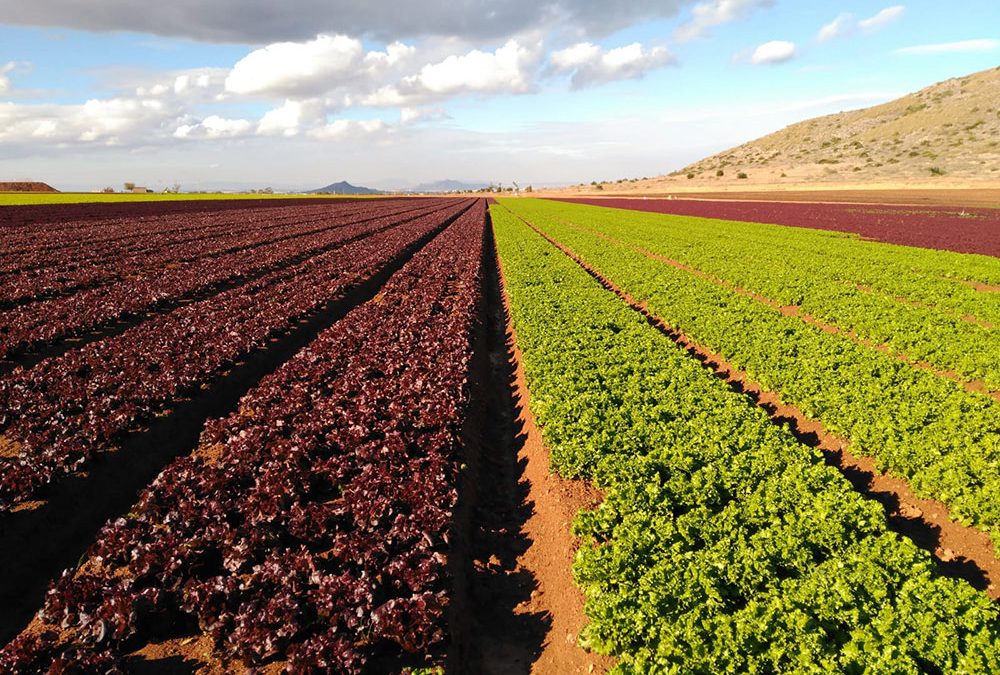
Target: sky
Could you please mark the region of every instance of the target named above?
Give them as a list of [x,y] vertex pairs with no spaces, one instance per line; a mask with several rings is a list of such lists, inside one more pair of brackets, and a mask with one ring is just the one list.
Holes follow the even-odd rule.
[[343,0],[175,0],[164,4],[127,0],[0,0],[0,180],[42,180],[64,190],[93,190],[130,181],[159,188],[177,183],[185,190],[275,187],[279,190],[310,189],[341,180],[388,190],[446,179],[539,186],[658,175],[809,117],[878,104],[945,79],[1000,65],[1000,4],[995,0],[964,0],[960,3],[773,0],[507,0],[425,0],[419,3]]

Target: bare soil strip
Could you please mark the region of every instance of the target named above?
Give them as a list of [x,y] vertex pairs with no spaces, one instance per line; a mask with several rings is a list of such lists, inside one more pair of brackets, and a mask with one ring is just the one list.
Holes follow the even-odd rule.
[[617,295],[663,334],[685,349],[737,392],[743,393],[767,412],[773,423],[787,428],[802,442],[821,451],[827,464],[839,470],[861,494],[877,501],[883,506],[890,529],[908,538],[930,553],[942,575],[965,580],[994,599],[1000,598],[1000,564],[989,536],[985,532],[952,521],[946,505],[936,500],[918,498],[905,480],[879,472],[871,458],[855,456],[849,451],[849,440],[830,433],[818,422],[809,418],[797,407],[785,404],[777,393],[768,391],[719,355],[698,344],[651,313],[646,307],[594,269],[570,249],[524,220],[528,226],[577,263],[605,288]]
[[475,575],[472,600],[474,627],[470,638],[477,651],[468,672],[495,674],[534,673],[545,675],[605,672],[613,665],[613,659],[584,652],[575,641],[585,622],[583,593],[573,584],[571,568],[578,543],[569,531],[576,512],[598,505],[604,497],[589,483],[564,479],[549,471],[549,454],[528,405],[529,398],[521,358],[511,322],[501,265],[491,245],[488,274],[492,275],[490,311],[494,398],[493,413],[497,417],[493,436],[487,436],[487,450],[482,454],[485,488],[478,517],[478,546],[474,551]]
[[891,356],[904,363],[913,367],[930,372],[940,378],[950,380],[960,385],[968,391],[989,396],[1000,403],[1000,392],[991,390],[981,381],[968,379],[956,372],[939,369],[930,364],[913,359],[885,344],[877,343],[861,337],[854,332],[820,320],[805,312],[797,305],[783,305],[771,299],[675,260],[627,243],[598,231],[566,221],[560,221],[568,226],[591,234],[614,244],[627,247],[644,256],[693,275],[775,309],[785,316],[795,317],[828,333],[844,337],[858,345]]

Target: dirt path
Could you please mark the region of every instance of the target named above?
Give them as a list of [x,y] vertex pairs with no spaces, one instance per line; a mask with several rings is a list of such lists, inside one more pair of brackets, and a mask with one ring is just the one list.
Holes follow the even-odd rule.
[[799,408],[784,403],[777,393],[768,391],[719,355],[703,347],[650,312],[647,308],[592,267],[570,249],[524,220],[532,229],[573,260],[607,289],[613,292],[666,336],[684,348],[736,391],[746,394],[755,404],[763,408],[776,425],[789,427],[800,441],[821,451],[827,464],[838,469],[861,494],[877,501],[883,506],[890,529],[909,538],[920,547],[930,552],[940,573],[946,576],[963,579],[995,599],[1000,598],[1000,563],[988,534],[976,528],[962,525],[952,520],[947,506],[940,501],[918,498],[905,480],[878,471],[872,458],[855,456],[850,452],[848,440],[828,432],[822,424],[807,417]]
[[520,352],[515,343],[498,260],[491,271],[495,279],[490,285],[495,295],[490,304],[492,331],[491,357],[494,371],[496,430],[486,444],[495,451],[484,453],[480,525],[473,596],[475,626],[472,641],[479,653],[475,673],[528,673],[549,674],[606,672],[613,660],[584,652],[575,641],[585,622],[582,593],[573,583],[571,570],[576,544],[570,530],[573,516],[581,509],[592,507],[601,501],[601,494],[587,482],[566,480],[549,472],[548,453],[527,404],[528,396]]

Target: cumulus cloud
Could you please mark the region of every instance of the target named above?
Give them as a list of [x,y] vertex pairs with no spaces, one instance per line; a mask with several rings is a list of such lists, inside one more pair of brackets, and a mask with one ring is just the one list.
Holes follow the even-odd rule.
[[841,13],[830,23],[823,26],[816,35],[819,42],[828,42],[837,38],[846,37],[854,34],[859,30],[870,33],[879,30],[901,18],[905,11],[905,5],[894,5],[883,9],[874,15],[858,21],[852,13]]
[[626,46],[606,50],[590,42],[582,42],[554,52],[549,57],[555,72],[572,72],[571,87],[577,89],[618,80],[642,78],[649,71],[677,62],[666,48],[658,46],[647,49],[637,42]]
[[308,131],[309,137],[327,141],[370,136],[391,130],[391,125],[379,119],[365,120],[359,120],[339,119]]
[[871,17],[859,21],[858,24],[861,29],[867,31],[873,31],[878,30],[892,23],[901,18],[905,10],[905,5],[895,5],[883,9]]
[[682,42],[690,41],[707,35],[713,27],[744,19],[757,9],[771,7],[775,4],[774,0],[711,0],[694,5],[691,19],[678,27],[675,32],[675,39]]
[[387,0],[290,0],[277,4],[270,0],[175,0],[169,3],[138,3],[133,0],[37,0],[6,4],[3,17],[6,24],[53,26],[99,31],[129,31],[209,41],[259,44],[311,38],[318,33],[338,33],[372,37],[386,42],[416,36],[450,36],[471,39],[494,39],[553,25],[594,35],[606,35],[638,22],[671,17],[693,0],[621,0],[611,3],[592,0],[426,0],[422,2],[398,2]]
[[92,144],[119,145],[144,142],[173,131],[181,110],[161,100],[116,97],[107,99],[91,99],[82,104],[67,105],[47,104],[0,104],[0,143],[20,144],[34,139],[59,144]]
[[346,85],[361,84],[390,73],[407,64],[416,52],[416,48],[399,42],[390,43],[383,51],[370,51],[366,53],[361,40],[343,35],[328,35],[322,34],[307,42],[286,42],[274,43],[253,51],[235,64],[225,80],[225,90],[231,94],[274,96],[316,96]]
[[453,55],[438,63],[424,66],[416,75],[406,78],[405,82],[411,87],[437,95],[449,95],[472,92],[526,92],[532,87],[530,68],[537,62],[539,50],[522,44],[517,40],[512,39],[493,52],[484,52],[477,49],[462,55]]
[[541,44],[524,44],[516,39],[512,39],[492,52],[475,49],[461,55],[452,55],[435,63],[424,65],[415,74],[404,77],[399,82],[382,86],[361,99],[360,105],[374,107],[396,107],[413,106],[466,94],[526,93],[534,89],[536,71],[542,55]]
[[364,48],[359,40],[340,35],[320,35],[316,39],[303,43],[285,42],[275,43],[254,51],[236,63],[226,80],[225,87],[227,91],[238,94],[251,94],[314,95],[318,86],[321,91],[352,77],[364,54]]
[[796,46],[793,42],[776,40],[764,43],[757,47],[750,56],[750,62],[756,65],[774,64],[786,62],[794,58],[796,54]]
[[213,115],[193,124],[183,124],[176,129],[173,134],[174,138],[189,139],[201,139],[228,138],[244,136],[253,130],[253,125],[250,121],[242,119],[228,119]]
[[973,39],[964,41],[919,45],[897,49],[895,53],[907,55],[926,55],[971,52],[985,52],[997,50],[1000,46],[1000,41],[992,39]]

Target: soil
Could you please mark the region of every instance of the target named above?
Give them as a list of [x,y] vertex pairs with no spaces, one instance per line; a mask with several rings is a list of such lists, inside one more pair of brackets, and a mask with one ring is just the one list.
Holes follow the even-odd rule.
[[851,453],[848,440],[828,432],[822,424],[809,418],[799,409],[783,402],[778,393],[768,391],[719,355],[701,346],[648,311],[645,306],[591,267],[569,249],[528,223],[530,227],[578,264],[607,289],[617,295],[663,334],[684,348],[733,389],[748,396],[754,403],[765,410],[774,424],[789,428],[800,441],[823,452],[826,463],[839,470],[859,493],[878,502],[884,508],[888,525],[891,530],[912,540],[916,545],[930,553],[939,572],[945,576],[962,579],[996,599],[1000,599],[1000,563],[988,534],[975,528],[962,525],[952,520],[947,506],[936,500],[918,498],[905,480],[879,471],[872,458],[855,456]]
[[509,313],[500,266],[494,252],[491,268],[490,351],[493,368],[493,405],[496,423],[485,444],[494,451],[483,453],[483,490],[474,558],[473,629],[470,639],[478,652],[468,672],[487,673],[528,673],[549,674],[606,672],[614,662],[609,658],[587,653],[575,643],[585,620],[582,592],[573,584],[571,568],[577,543],[570,530],[573,517],[579,510],[596,506],[603,496],[588,483],[563,479],[549,471],[549,455],[528,405],[529,395]]

